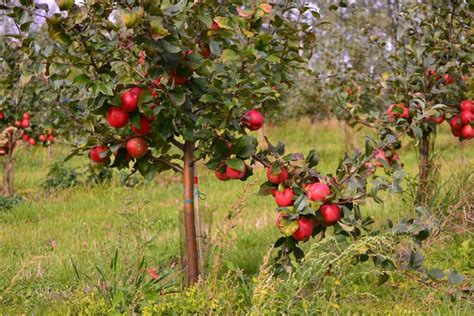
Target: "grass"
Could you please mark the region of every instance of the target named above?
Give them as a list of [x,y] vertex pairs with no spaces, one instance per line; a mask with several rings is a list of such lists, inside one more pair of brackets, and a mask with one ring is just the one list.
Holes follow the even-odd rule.
[[[0,314],[32,313],[41,314],[62,314],[71,312],[71,306],[83,304],[81,298],[92,281],[86,282],[77,278],[72,262],[84,273],[97,277],[97,267],[107,268],[117,247],[123,260],[132,260],[139,246],[138,240],[153,240],[143,251],[150,267],[171,266],[180,260],[180,236],[179,231],[182,194],[179,176],[169,173],[158,176],[155,181],[131,189],[120,185],[117,176],[108,184],[94,187],[80,186],[56,192],[45,192],[40,185],[49,169],[45,149],[21,148],[18,153],[15,180],[17,193],[27,200],[10,210],[0,211]],[[219,182],[201,165],[198,170],[200,177],[200,188],[207,198],[201,203],[205,214],[212,214],[212,233],[216,232],[241,195],[245,197],[241,215],[237,220],[237,228],[233,230],[234,242],[229,242],[223,250],[223,271],[237,271],[243,281],[257,277],[264,257],[280,233],[273,227],[275,212],[272,198],[256,196],[264,175],[261,169],[245,184],[239,181]],[[451,301],[448,296],[432,289],[420,287],[415,281],[400,277],[376,289],[364,276],[364,272],[354,267],[357,276],[347,282],[341,281],[345,286],[336,297],[333,304],[319,310],[324,313],[402,313],[469,314],[469,304]],[[319,151],[321,163],[318,169],[324,173],[333,172],[344,152],[344,135],[340,126],[334,122],[325,122],[312,127],[307,121],[291,121],[281,125],[268,127],[266,133],[271,141],[283,140],[289,152],[307,152],[314,147]],[[429,255],[429,264],[447,269],[453,265],[465,274],[472,276],[473,253],[464,249],[473,247],[472,235],[464,232],[453,238],[445,238],[435,242],[426,251]],[[463,149],[444,127],[437,137],[436,150],[440,164],[440,178],[447,179],[457,169],[474,164],[474,152],[470,143]],[[368,203],[363,209],[364,213],[373,215],[379,225],[388,217],[397,220],[411,213],[399,195],[387,196],[384,204]],[[410,176],[416,176],[418,155],[405,138],[400,155]],[[53,161],[63,160],[67,153],[67,146],[55,146]],[[69,164],[73,166],[84,166],[87,162],[85,157],[76,157]],[[355,133],[359,145],[370,131],[362,130]],[[246,291],[242,280],[240,291]]]

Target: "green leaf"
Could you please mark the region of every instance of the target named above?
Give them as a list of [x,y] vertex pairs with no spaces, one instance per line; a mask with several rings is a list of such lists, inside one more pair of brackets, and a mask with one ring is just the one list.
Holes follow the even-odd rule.
[[199,101],[203,103],[211,103],[217,101],[215,97],[211,94],[205,94],[200,97]]
[[219,26],[220,28],[227,29],[233,29],[233,27],[230,19],[226,17],[218,16],[219,17],[215,17],[214,20]]
[[455,270],[451,270],[448,274],[448,283],[451,285],[455,285],[464,281],[464,276],[459,273]]
[[255,154],[257,149],[257,143],[258,145],[257,139],[251,136],[245,135],[240,138],[235,140],[232,147],[232,152],[241,158],[245,159],[249,158]]
[[444,277],[444,273],[441,269],[435,268],[428,270],[427,273],[428,276],[435,280],[439,280],[443,278]]
[[73,83],[76,85],[85,85],[91,82],[90,78],[85,74],[82,74],[77,76],[73,79]]
[[243,172],[245,167],[245,166],[244,162],[241,159],[235,158],[230,160],[225,164],[231,168],[235,170],[238,170],[239,172]]
[[183,105],[186,99],[185,95],[183,91],[174,91],[169,94],[171,102],[176,106],[180,106]]
[[177,46],[166,40],[164,40],[162,41],[163,47],[167,52],[172,53],[179,53],[181,51],[181,47]]
[[238,60],[239,58],[238,54],[233,50],[231,49],[225,49],[222,53],[222,55],[221,56],[223,61],[226,62]]
[[212,54],[217,55],[215,56],[220,56],[222,53],[221,49],[219,45],[216,41],[212,40],[211,40],[209,44],[210,49]]
[[308,165],[309,168],[312,168],[318,165],[319,161],[319,156],[316,150],[314,149],[312,149],[309,153],[306,159],[306,161]]

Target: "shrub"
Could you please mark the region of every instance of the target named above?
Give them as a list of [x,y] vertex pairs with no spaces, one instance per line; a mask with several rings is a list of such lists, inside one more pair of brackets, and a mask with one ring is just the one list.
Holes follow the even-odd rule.
[[78,178],[78,174],[75,169],[67,166],[62,162],[57,162],[50,166],[49,171],[45,180],[41,186],[47,190],[55,190],[69,188],[78,185],[80,182]]

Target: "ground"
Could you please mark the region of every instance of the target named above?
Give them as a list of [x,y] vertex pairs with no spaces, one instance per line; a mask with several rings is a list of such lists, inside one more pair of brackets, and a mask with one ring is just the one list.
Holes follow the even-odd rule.
[[[101,283],[100,271],[107,269],[118,248],[119,260],[131,266],[145,254],[149,267],[175,267],[179,261],[180,247],[179,229],[182,195],[179,176],[169,173],[157,177],[155,181],[130,188],[121,185],[117,173],[110,184],[94,186],[86,185],[50,192],[41,187],[51,162],[46,161],[46,149],[24,147],[19,150],[15,178],[17,193],[26,200],[11,210],[0,210],[0,314],[32,313],[45,314],[62,314],[73,311],[83,302],[93,284]],[[231,238],[222,247],[222,276],[227,271],[234,271],[245,280],[256,279],[264,257],[280,233],[274,228],[275,206],[272,198],[257,196],[258,186],[264,176],[263,170],[255,170],[256,175],[246,183],[235,181],[220,182],[203,166],[198,167],[200,190],[206,197],[201,203],[204,220],[212,225],[211,234],[218,236],[230,212],[242,212],[235,220],[236,228],[232,230]],[[435,289],[423,286],[403,276],[397,276],[382,286],[376,287],[360,274],[349,281],[335,280],[334,292],[341,282],[344,286],[328,305],[320,308],[317,312],[366,313],[404,313],[469,314],[473,306],[465,301],[451,300],[447,294]],[[320,152],[321,163],[317,168],[324,173],[334,172],[345,147],[343,128],[336,122],[317,123],[313,126],[307,121],[292,121],[266,127],[265,131],[271,141],[283,140],[289,152],[307,152],[314,147]],[[472,234],[463,228],[456,231],[443,232],[424,249],[429,265],[449,269],[453,267],[472,279],[474,256]],[[436,150],[440,173],[440,184],[451,180],[465,170],[473,170],[474,158],[473,143],[463,147],[452,137],[445,126],[437,137]],[[385,204],[368,203],[362,211],[375,217],[377,225],[382,225],[388,216],[395,221],[412,213],[401,195],[386,196]],[[415,177],[417,169],[417,154],[407,137],[399,156],[411,176]],[[53,151],[53,161],[62,161],[69,151],[65,144],[58,144]],[[84,166],[88,158],[81,156],[66,163],[71,166]],[[369,131],[355,131],[358,144],[363,144],[363,138]]]

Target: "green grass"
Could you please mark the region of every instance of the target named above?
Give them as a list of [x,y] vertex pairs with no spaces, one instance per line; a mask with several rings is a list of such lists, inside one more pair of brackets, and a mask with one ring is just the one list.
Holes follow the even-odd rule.
[[[120,186],[116,175],[111,184],[96,187],[82,186],[51,193],[43,190],[40,185],[49,169],[45,150],[38,148],[21,148],[18,153],[15,182],[17,193],[27,200],[11,210],[0,210],[0,313],[14,314],[21,312],[44,314],[63,314],[70,311],[70,306],[80,304],[78,300],[88,284],[76,277],[72,262],[84,273],[95,275],[97,266],[106,268],[117,247],[123,260],[132,260],[137,247],[135,234],[140,230],[140,238],[147,239],[155,236],[151,246],[142,252],[147,256],[149,267],[169,266],[179,261],[180,249],[179,231],[182,194],[179,176],[169,173],[158,176],[156,180],[133,189]],[[213,215],[213,233],[217,232],[220,224],[241,196],[245,198],[242,214],[233,233],[235,242],[229,242],[223,250],[223,269],[242,270],[243,277],[249,279],[257,275],[264,256],[280,234],[274,227],[275,206],[271,198],[255,195],[264,175],[261,169],[245,184],[239,181],[218,182],[204,166],[199,166],[200,188],[207,198],[202,203],[204,213]],[[443,314],[455,311],[459,314],[469,314],[469,305],[450,301],[447,296],[431,289],[421,287],[407,279],[394,280],[377,289],[363,278],[354,278],[341,293],[342,298],[338,298],[322,312],[360,313],[413,313],[425,312]],[[323,174],[333,172],[344,152],[344,136],[342,127],[332,121],[312,126],[306,121],[291,121],[286,124],[267,128],[266,132],[272,142],[280,140],[287,144],[287,152],[307,152],[314,147],[319,151],[321,162],[318,168]],[[472,275],[472,258],[461,251],[463,242],[473,246],[472,235],[460,232],[456,238],[446,238],[432,244],[426,253],[430,254],[429,264],[447,269],[454,265],[461,271]],[[461,167],[461,146],[444,128],[437,138],[436,150],[442,179],[446,179]],[[373,215],[379,224],[389,217],[396,220],[409,215],[410,211],[399,195],[387,196],[384,204],[368,203],[363,209],[364,213]],[[417,169],[417,156],[409,139],[405,139],[400,155],[410,175],[415,177]],[[463,165],[468,166],[474,164],[474,152],[470,143],[463,151]],[[67,153],[67,146],[55,146],[53,161],[63,160]],[[79,157],[68,163],[75,166],[84,166],[87,158]],[[357,142],[362,145],[364,135],[371,132],[364,130],[356,133]],[[338,299],[346,304],[337,304]],[[52,247],[53,240],[58,246]]]

